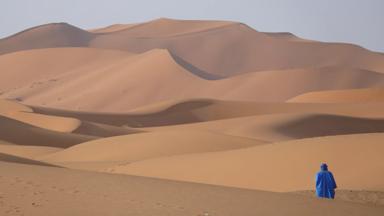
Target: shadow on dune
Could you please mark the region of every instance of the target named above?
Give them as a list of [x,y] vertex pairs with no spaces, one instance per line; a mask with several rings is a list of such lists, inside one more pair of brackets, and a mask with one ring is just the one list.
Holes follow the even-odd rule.
[[96,137],[76,134],[60,132],[53,131],[37,127],[2,116],[0,116],[0,139],[12,143],[22,145],[45,146],[58,147],[62,147],[66,148],[77,144],[95,139]]
[[19,163],[23,164],[34,165],[47,166],[58,167],[58,166],[42,162],[25,158],[11,155],[2,153],[0,153],[0,161],[14,163]]
[[347,134],[370,133],[384,132],[384,119],[378,119],[360,118],[344,116],[330,115],[323,114],[314,115],[308,116],[285,123],[274,128],[280,133],[285,135],[296,139],[305,138],[325,136],[340,135]]
[[181,66],[188,71],[197,76],[204,79],[209,80],[218,80],[224,78],[224,77],[217,75],[209,73],[198,68],[192,64],[188,62],[182,58],[178,56],[170,51],[169,52],[171,56],[177,64]]
[[37,113],[51,115],[76,118],[85,121],[118,126],[143,127],[160,126],[180,124],[204,121],[204,118],[193,112],[197,109],[203,108],[213,104],[212,100],[205,99],[192,101],[182,102],[159,111],[155,111],[150,113],[145,113],[141,114],[135,113],[124,113],[120,114],[110,113],[99,113],[85,112],[61,110],[41,107],[32,107],[33,111]]

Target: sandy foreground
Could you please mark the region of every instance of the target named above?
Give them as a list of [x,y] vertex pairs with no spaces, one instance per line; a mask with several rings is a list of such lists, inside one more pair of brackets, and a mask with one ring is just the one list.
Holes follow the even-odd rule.
[[2,215],[133,215],[203,215],[207,213],[211,215],[325,215],[382,215],[384,210],[383,206],[366,205],[341,201],[335,201],[321,200],[300,195],[286,194],[222,187],[210,185],[188,183],[130,176],[122,175],[115,175],[38,166],[22,165],[0,162],[2,173],[0,179],[0,185],[2,189],[0,195],[0,209]]
[[[148,22],[133,24],[119,24],[91,30],[84,30],[65,23],[55,23],[34,27],[0,40],[0,215],[70,215],[209,216],[260,215],[271,216],[338,215],[342,216],[367,215],[384,215],[384,77],[384,55],[350,44],[318,42],[299,38],[289,33],[269,33],[259,32],[242,23],[222,21],[177,20],[162,18]],[[327,162],[339,185],[335,200],[323,200],[314,197],[314,176],[322,162]]]

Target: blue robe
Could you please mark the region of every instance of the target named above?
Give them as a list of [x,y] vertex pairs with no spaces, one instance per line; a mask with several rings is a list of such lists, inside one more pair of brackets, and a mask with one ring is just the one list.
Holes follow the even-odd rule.
[[335,190],[337,187],[337,186],[332,173],[325,168],[318,172],[316,176],[316,195],[319,197],[323,198],[327,198],[334,199],[335,195]]

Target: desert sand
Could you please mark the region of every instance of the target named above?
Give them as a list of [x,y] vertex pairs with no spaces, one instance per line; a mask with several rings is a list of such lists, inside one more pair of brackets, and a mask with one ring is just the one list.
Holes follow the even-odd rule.
[[[247,215],[286,216],[315,215],[384,215],[384,55],[350,44],[321,42],[300,38],[288,32],[275,33],[259,32],[242,23],[227,21],[181,20],[161,18],[143,23],[121,24],[86,30],[64,23],[53,23],[30,28],[0,40],[0,215],[175,215],[196,216]],[[314,197],[314,177],[322,162],[327,162],[338,183],[335,200],[325,200]]]

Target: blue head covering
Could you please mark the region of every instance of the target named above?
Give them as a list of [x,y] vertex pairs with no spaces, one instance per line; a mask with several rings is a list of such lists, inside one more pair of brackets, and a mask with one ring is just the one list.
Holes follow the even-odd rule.
[[322,163],[324,164],[321,164],[321,170],[324,171],[328,171],[328,167],[326,163]]

